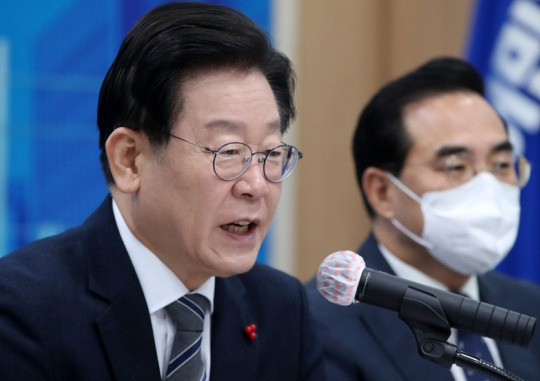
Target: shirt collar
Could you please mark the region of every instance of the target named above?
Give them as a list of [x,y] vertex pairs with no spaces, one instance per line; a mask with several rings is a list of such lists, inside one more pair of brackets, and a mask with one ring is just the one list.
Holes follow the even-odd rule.
[[[113,212],[119,232],[135,270],[143,291],[148,307],[150,315],[151,314],[163,308],[177,299],[190,292],[176,275],[153,253],[135,237],[128,227],[116,203],[113,198]],[[197,289],[192,291],[204,295],[210,301],[210,312],[213,312],[213,303],[215,287],[215,277],[211,277]]]
[[[429,286],[447,291],[450,291],[445,285],[403,261],[381,244],[378,242],[378,247],[385,258],[396,275],[402,278]],[[473,274],[467,281],[461,289],[460,292],[466,295],[470,298],[479,301],[479,290],[477,276]]]

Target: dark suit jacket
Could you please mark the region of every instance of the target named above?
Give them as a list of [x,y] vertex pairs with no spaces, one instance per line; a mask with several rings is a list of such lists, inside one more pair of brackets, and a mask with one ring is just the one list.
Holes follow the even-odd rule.
[[[161,380],[149,314],[140,284],[115,224],[110,195],[83,225],[56,236],[36,242],[0,259],[0,380],[90,380],[94,381],[119,380]],[[322,350],[315,337],[304,288],[300,282],[285,274],[257,263],[252,270],[242,275],[216,279],[211,349],[211,380],[318,380],[323,378]],[[257,339],[251,342],[242,330],[251,322],[257,325]]]
[[[375,381],[388,380],[419,381],[424,380],[453,381],[450,371],[443,367],[421,357],[417,350],[416,340],[411,330],[398,316],[397,312],[362,303],[344,307],[329,302],[320,295],[312,278],[306,286],[313,314],[319,327],[319,335],[325,348],[325,366],[328,380],[358,380]],[[497,273],[492,272],[479,277],[480,296],[482,301],[536,317],[540,317],[540,288],[532,284],[515,280]],[[537,331],[527,349],[500,342],[498,348],[505,368],[527,381],[540,380],[540,333]],[[364,258],[367,267],[394,274],[379,250],[374,237],[370,235],[358,252]]]

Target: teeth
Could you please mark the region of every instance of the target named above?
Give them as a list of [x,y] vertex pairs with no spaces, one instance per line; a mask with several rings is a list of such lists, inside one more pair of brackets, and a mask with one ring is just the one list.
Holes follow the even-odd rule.
[[250,222],[246,221],[241,221],[231,224],[222,225],[223,229],[229,232],[236,233],[243,233],[247,232],[249,228]]

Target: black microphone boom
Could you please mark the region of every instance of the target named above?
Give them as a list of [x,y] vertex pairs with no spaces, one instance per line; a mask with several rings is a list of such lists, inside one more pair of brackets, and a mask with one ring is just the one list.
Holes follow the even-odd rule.
[[351,251],[341,251],[329,255],[320,266],[316,278],[317,289],[330,302],[345,306],[349,305],[356,300],[399,312],[399,316],[412,330],[416,339],[419,353],[422,357],[448,368],[455,364],[470,370],[478,371],[501,380],[523,381],[517,377],[501,368],[475,357],[459,351],[456,345],[447,342],[451,332],[451,327],[472,332],[492,339],[506,341],[519,346],[528,346],[534,331],[536,318],[485,303],[475,301],[464,296],[410,281],[379,271],[367,268],[362,257]]
[[[470,331],[495,340],[500,340],[524,347],[528,345],[534,332],[536,318],[489,304],[476,301],[461,295],[445,291],[410,281],[376,270],[363,268],[355,297],[356,300],[382,307],[391,310],[400,311],[406,292],[410,288],[432,295],[438,299],[450,326],[462,330]],[[418,320],[422,320],[422,316],[418,316]]]

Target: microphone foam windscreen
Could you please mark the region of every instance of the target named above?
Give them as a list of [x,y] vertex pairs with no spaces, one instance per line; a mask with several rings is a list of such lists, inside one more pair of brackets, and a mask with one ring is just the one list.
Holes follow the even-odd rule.
[[355,302],[355,296],[356,292],[362,272],[365,267],[365,263],[362,257],[351,251],[340,251],[329,255],[322,263],[317,271],[316,282],[318,291],[330,302],[345,306]]

